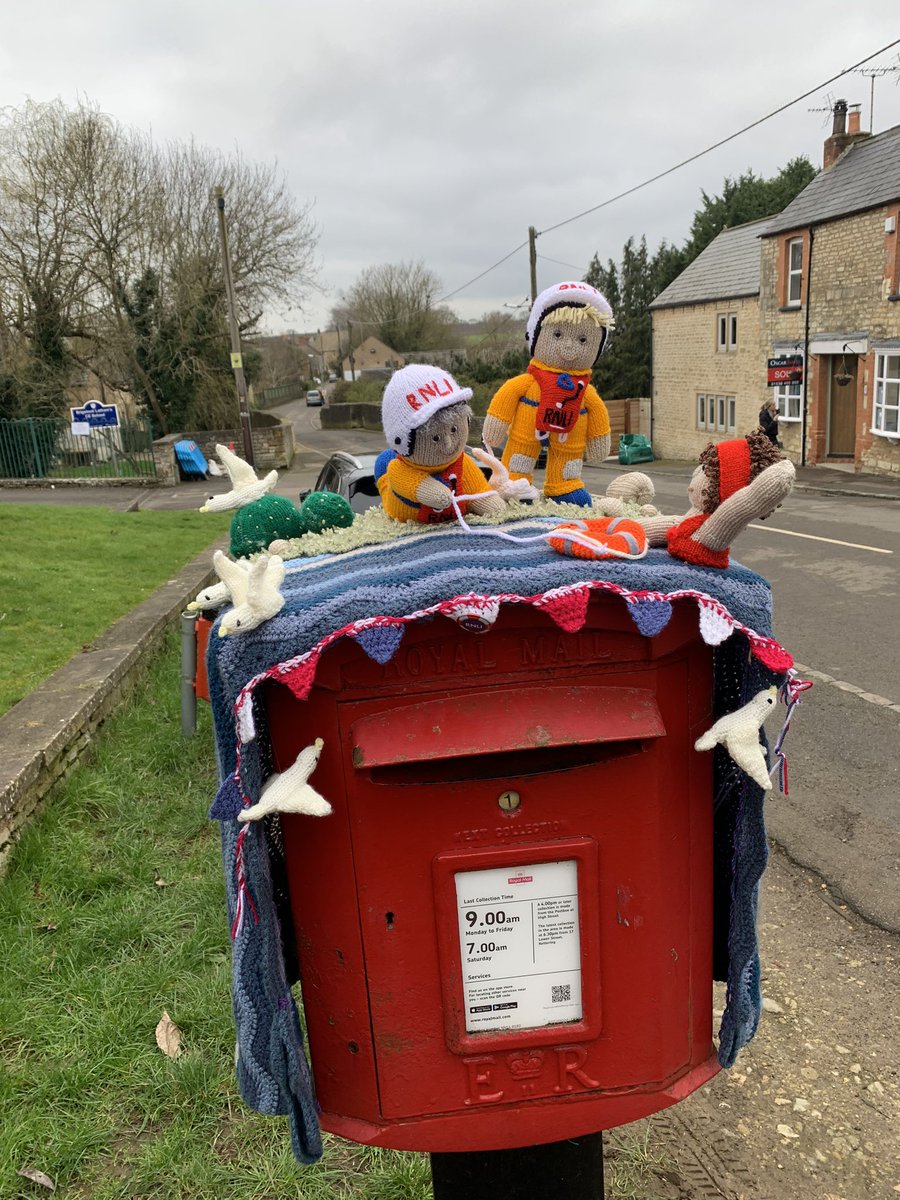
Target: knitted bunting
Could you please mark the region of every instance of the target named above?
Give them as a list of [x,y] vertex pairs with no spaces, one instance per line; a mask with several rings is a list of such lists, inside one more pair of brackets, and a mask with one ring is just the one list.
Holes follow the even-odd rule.
[[228,775],[219,788],[209,811],[209,819],[222,821],[236,819],[243,807],[243,798],[237,781],[233,775]]
[[587,587],[547,592],[535,605],[549,615],[560,628],[567,632],[577,632],[585,624],[590,593]]
[[651,599],[647,598],[634,600],[628,603],[628,610],[636,626],[641,634],[648,637],[654,637],[665,628],[671,618],[673,610],[671,602],[665,599]]
[[356,640],[368,656],[380,665],[386,664],[396,653],[404,634],[404,627],[398,623],[389,625],[373,625],[358,631],[354,635]]
[[732,634],[734,627],[733,621],[719,609],[701,600],[699,604],[699,626],[701,635],[705,643],[712,646],[717,646]]

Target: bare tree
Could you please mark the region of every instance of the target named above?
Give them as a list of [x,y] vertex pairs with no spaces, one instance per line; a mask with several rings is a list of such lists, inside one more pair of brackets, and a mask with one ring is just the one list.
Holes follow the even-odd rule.
[[71,109],[58,102],[4,110],[0,118],[0,326],[11,333],[0,346],[4,371],[22,371],[22,358],[52,366],[58,406],[71,360],[87,364],[110,383],[132,390],[163,432],[188,417],[194,404],[208,407],[219,393],[223,399],[233,393],[228,354],[222,263],[210,191],[216,184],[225,187],[238,308],[243,329],[252,333],[266,310],[299,303],[315,284],[314,256],[318,235],[307,206],[297,204],[276,165],[252,164],[237,154],[227,156],[192,142],[156,146],[148,135],[124,127],[86,101]]
[[457,319],[450,309],[436,304],[443,285],[435,274],[419,262],[376,265],[365,270],[346,293],[342,293],[338,304],[332,312],[332,318],[337,326],[346,328],[348,320],[352,323],[354,346],[372,333],[388,345],[399,351],[447,348],[452,340],[449,336]]

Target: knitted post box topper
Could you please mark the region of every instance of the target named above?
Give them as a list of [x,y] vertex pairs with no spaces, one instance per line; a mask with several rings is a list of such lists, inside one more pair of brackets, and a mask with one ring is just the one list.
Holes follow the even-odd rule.
[[591,383],[591,368],[606,346],[614,324],[612,310],[606,298],[592,286],[579,281],[559,283],[541,293],[533,305],[527,326],[526,337],[531,359],[526,373],[505,382],[493,397],[483,427],[484,442],[492,447],[504,444],[503,461],[513,480],[520,478],[531,480],[542,445],[548,449],[544,493],[549,498],[590,507],[592,500],[581,479],[583,461],[602,461],[609,455],[610,425],[607,409]]
[[501,513],[505,502],[491,489],[477,463],[465,453],[469,429],[471,389],[459,387],[453,376],[439,368],[422,364],[412,364],[395,372],[385,388],[382,409],[383,426],[390,450],[381,455],[375,474],[385,513],[398,520],[431,523],[456,520],[452,495],[476,497],[460,503],[461,511],[471,510],[476,515]]
[[735,537],[753,520],[769,517],[789,495],[795,479],[794,465],[761,433],[755,432],[741,439],[709,444],[701,455],[688,487],[691,508],[683,518],[653,517],[642,521],[651,546],[667,546],[670,554],[677,558],[701,566],[724,568],[729,566],[729,549]]

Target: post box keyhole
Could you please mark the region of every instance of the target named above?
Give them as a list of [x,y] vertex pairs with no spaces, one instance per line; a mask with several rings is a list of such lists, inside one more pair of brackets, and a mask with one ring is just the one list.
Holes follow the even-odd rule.
[[503,811],[510,812],[516,811],[520,807],[521,799],[519,793],[513,790],[509,790],[502,792],[498,799],[498,805]]
[[388,930],[392,930],[394,925],[394,913],[390,911],[386,913],[386,925]]

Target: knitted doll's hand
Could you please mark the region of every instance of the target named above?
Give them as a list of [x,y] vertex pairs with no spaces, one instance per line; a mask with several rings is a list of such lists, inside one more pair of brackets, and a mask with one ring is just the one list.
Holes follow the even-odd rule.
[[452,494],[449,488],[430,476],[425,476],[417,486],[415,498],[421,504],[438,511],[442,511],[450,506],[452,498]]
[[485,444],[491,447],[502,447],[508,438],[509,424],[488,413],[484,419],[482,437]]
[[477,498],[469,502],[469,507],[475,515],[499,515],[505,510],[505,504],[500,495],[493,491],[488,491],[477,496]]
[[603,462],[609,454],[611,441],[610,433],[597,437],[589,438],[585,447],[584,460],[590,462]]

